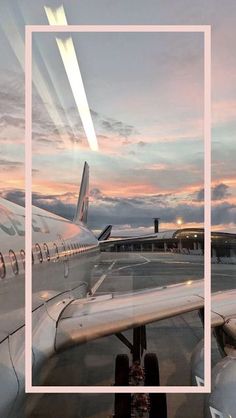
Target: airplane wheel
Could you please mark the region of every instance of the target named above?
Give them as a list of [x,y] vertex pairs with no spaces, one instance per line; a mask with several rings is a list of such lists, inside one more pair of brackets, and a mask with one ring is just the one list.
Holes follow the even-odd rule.
[[129,393],[116,393],[115,396],[114,414],[114,418],[131,418],[131,394]]
[[[129,359],[127,355],[120,354],[116,356],[115,373],[115,386],[129,386]],[[114,418],[131,418],[131,394],[127,393],[115,393],[115,403],[114,407],[115,411]]]
[[159,366],[158,359],[155,353],[146,353],[144,357],[144,365],[145,375],[144,382],[145,386],[159,386],[160,384],[159,370]]
[[[144,358],[145,380],[144,379],[145,386],[160,386],[159,364],[158,359],[155,353],[147,353]],[[167,409],[166,394],[162,393],[150,393],[149,395],[150,403],[150,407],[149,418],[167,418]]]
[[129,360],[128,356],[124,354],[121,354],[116,356],[115,371],[115,386],[128,386],[129,384]]

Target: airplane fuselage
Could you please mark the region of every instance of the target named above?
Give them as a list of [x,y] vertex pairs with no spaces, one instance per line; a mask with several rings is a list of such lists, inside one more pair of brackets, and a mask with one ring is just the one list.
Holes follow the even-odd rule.
[[[85,297],[90,290],[90,281],[91,271],[100,253],[98,240],[88,228],[82,223],[76,224],[46,211],[33,207],[32,212],[32,283],[33,293],[32,297],[33,303],[32,309],[33,321],[33,344],[39,345],[37,338],[45,342],[46,346],[42,348],[38,358],[33,346],[34,365],[40,364],[45,351],[47,357],[53,349],[53,331],[48,338],[43,333],[42,325],[44,321],[48,321],[48,307],[56,305],[62,307],[69,302],[72,297]],[[7,370],[7,375],[5,379],[5,383],[8,392],[12,394],[11,399],[4,407],[4,416],[14,416],[11,410],[12,400],[19,391],[19,385],[24,384],[24,379],[20,380],[19,376],[24,374],[24,336],[25,312],[24,307],[25,277],[25,234],[24,227],[25,221],[24,208],[1,198],[0,203],[0,292],[1,296],[0,311],[0,356],[5,357],[3,368]]]
[[[32,271],[33,303],[32,310],[34,310],[45,301],[56,295],[66,291],[72,291],[80,287],[84,296],[89,290],[90,272],[99,253],[98,239],[83,224],[77,225],[67,220],[43,210],[33,207],[33,218],[32,261],[33,267]],[[0,237],[1,241],[0,256],[0,290],[1,294],[0,319],[0,333],[1,337],[9,335],[24,324],[24,287],[25,257],[24,208],[7,201],[0,200]]]

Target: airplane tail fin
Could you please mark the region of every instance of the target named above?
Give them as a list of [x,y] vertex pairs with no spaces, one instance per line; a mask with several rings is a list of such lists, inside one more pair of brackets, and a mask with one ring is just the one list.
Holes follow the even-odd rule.
[[78,200],[76,209],[75,214],[73,220],[74,223],[83,222],[83,223],[87,223],[88,208],[89,200],[89,166],[87,162],[85,162],[83,172]]
[[98,241],[105,240],[107,240],[110,236],[111,235],[112,225],[107,225],[104,229],[100,234],[98,237]]

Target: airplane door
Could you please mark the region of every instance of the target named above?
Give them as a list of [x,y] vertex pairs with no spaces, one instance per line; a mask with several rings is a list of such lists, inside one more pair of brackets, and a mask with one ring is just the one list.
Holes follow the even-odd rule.
[[59,235],[57,236],[59,237],[61,244],[61,250],[64,254],[63,253],[63,258],[64,274],[64,278],[68,278],[69,274],[69,257],[66,250],[66,246],[64,241],[62,237]]

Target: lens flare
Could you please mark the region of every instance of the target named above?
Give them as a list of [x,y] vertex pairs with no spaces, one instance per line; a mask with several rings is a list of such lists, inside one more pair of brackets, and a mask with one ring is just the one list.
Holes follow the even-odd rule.
[[[81,74],[75,50],[72,38],[70,37],[65,40],[60,39],[56,37],[56,40],[59,50],[65,69],[71,88],[77,107],[90,148],[94,151],[98,151],[98,144],[92,119],[87,99]],[[45,7],[45,11],[50,25],[67,25],[67,21],[64,10],[63,6],[61,6],[53,11],[50,7]]]

